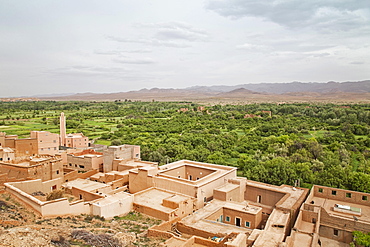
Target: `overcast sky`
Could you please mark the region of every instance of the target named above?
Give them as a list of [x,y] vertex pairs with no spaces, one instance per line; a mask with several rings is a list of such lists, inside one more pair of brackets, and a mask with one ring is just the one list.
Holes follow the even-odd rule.
[[183,88],[196,85],[234,85],[247,83],[299,81],[303,82],[354,81],[370,79],[370,0],[180,0],[0,0],[0,97],[26,96],[44,94],[90,92],[122,92],[147,88]]

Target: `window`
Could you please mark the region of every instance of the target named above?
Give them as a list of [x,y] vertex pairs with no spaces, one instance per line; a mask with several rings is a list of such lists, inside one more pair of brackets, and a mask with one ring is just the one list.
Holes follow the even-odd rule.
[[362,196],[362,200],[367,201],[368,200],[367,196]]
[[230,222],[230,217],[228,216],[227,215],[225,220],[226,222]]
[[337,191],[333,190],[332,191],[332,195],[334,195],[334,197],[337,193]]
[[323,193],[323,188],[319,188],[318,191],[319,193]]
[[189,180],[192,180],[192,175],[189,175]]
[[351,193],[346,193],[346,197],[349,198],[351,198]]
[[334,236],[338,236],[339,234],[339,233],[338,229],[334,229],[334,233],[333,231]]
[[261,195],[258,195],[257,198],[257,203],[261,203]]
[[85,166],[81,165],[78,166],[81,168],[85,168]]
[[52,188],[52,190],[56,190],[57,189],[57,185],[53,185]]
[[69,166],[72,166],[72,163],[69,163]]
[[0,158],[0,161],[4,160],[2,159],[4,158]]
[[59,170],[58,171],[57,169],[56,174],[59,174]]
[[249,228],[250,226],[250,222],[245,222],[245,226]]

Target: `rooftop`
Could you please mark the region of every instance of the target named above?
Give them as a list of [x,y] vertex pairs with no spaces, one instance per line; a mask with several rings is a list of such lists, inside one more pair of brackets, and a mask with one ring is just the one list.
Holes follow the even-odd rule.
[[239,227],[229,224],[208,220],[207,219],[210,215],[214,213],[223,208],[227,208],[245,212],[246,210],[250,213],[255,214],[259,212],[263,208],[252,206],[246,207],[246,203],[230,202],[221,201],[214,199],[208,204],[204,207],[198,210],[191,215],[184,218],[182,221],[184,224],[189,225],[195,228],[201,229],[215,234],[220,233],[228,234],[234,232],[238,233],[241,232],[245,233],[253,231],[252,229],[242,228],[244,227]]
[[110,186],[102,183],[89,180],[85,179],[78,178],[78,179],[71,181],[68,182],[64,184],[64,187],[74,187],[83,190],[91,192],[93,192],[96,190],[97,190],[108,187]]
[[329,215],[344,218],[348,220],[353,220],[353,214],[338,211],[334,211],[334,208],[335,204],[338,204],[352,207],[361,209],[361,215],[357,215],[357,213],[355,217],[359,220],[357,221],[366,221],[368,224],[370,221],[370,207],[365,205],[358,204],[349,202],[344,202],[340,200],[326,199],[321,197],[317,197],[313,196],[311,200],[315,203],[312,205],[317,205],[323,207]]
[[122,200],[123,202],[126,198],[131,197],[131,195],[127,193],[123,192],[119,192],[119,193],[114,194],[110,196],[99,199],[98,199],[93,203],[96,204],[97,204],[101,206],[108,205],[116,202]]
[[175,193],[169,192],[155,188],[151,188],[144,191],[135,194],[134,199],[134,203],[137,204],[145,206],[150,207],[157,210],[168,213],[170,213],[175,210],[174,209],[167,207],[163,206],[162,204],[164,199],[168,199],[176,201],[183,201],[192,198],[184,195],[180,195]]

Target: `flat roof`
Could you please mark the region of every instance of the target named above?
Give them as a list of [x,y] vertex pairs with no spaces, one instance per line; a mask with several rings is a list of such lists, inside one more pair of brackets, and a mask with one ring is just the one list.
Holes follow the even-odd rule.
[[[195,186],[202,186],[219,178],[226,175],[236,171],[237,169],[236,167],[232,167],[212,164],[185,160],[174,162],[169,164],[158,167],[159,169],[158,173],[158,177],[174,180],[182,183],[191,184]],[[183,178],[179,178],[171,175],[167,175],[165,171],[170,171],[170,170],[182,167],[183,166],[187,166],[198,167],[202,169],[214,171],[207,175],[206,175],[198,180],[190,180]],[[235,175],[236,178],[236,172]]]
[[329,215],[334,216],[345,218],[351,220],[353,220],[353,214],[340,212],[338,211],[334,211],[333,208],[335,204],[339,204],[362,209],[361,210],[361,215],[355,215],[356,217],[359,221],[363,221],[370,222],[370,207],[368,206],[354,203],[346,202],[339,200],[327,199],[320,197],[316,197],[314,195],[310,201],[314,201],[313,205],[317,205],[323,207]]
[[239,187],[241,185],[236,184],[226,183],[226,184],[221,186],[221,187],[216,188],[215,190],[223,192],[229,192]]
[[101,189],[106,187],[110,187],[111,186],[102,183],[89,180],[85,179],[77,178],[76,180],[70,181],[65,183],[64,186],[67,187],[71,186],[82,190],[91,192],[95,192],[95,190]]
[[257,239],[253,246],[259,247],[270,246],[278,246],[278,243],[282,242],[285,237],[285,233],[286,229],[290,226],[288,225],[290,218],[290,214],[278,209],[274,209],[268,219],[267,224],[263,231]]
[[119,192],[119,193],[114,194],[110,196],[99,199],[93,203],[96,204],[103,206],[104,205],[108,205],[116,202],[121,200],[125,200],[126,198],[131,197],[131,195],[127,193],[123,192]]
[[135,194],[134,195],[134,203],[136,204],[145,206],[150,207],[159,211],[170,213],[176,209],[169,208],[162,205],[163,201],[163,199],[167,199],[175,196],[175,199],[178,200],[182,199],[183,200],[181,201],[192,198],[184,195],[177,195],[177,194],[154,188],[151,188]]
[[281,208],[290,209],[294,206],[301,197],[307,190],[286,185],[277,186],[254,181],[250,180],[247,180],[247,186],[251,186],[267,190],[275,191],[283,193],[289,195],[284,199],[286,200],[281,200],[277,206]]
[[[208,220],[207,219],[210,215],[214,213],[223,208],[228,208],[236,210],[245,212],[246,203],[230,202],[221,201],[214,199],[204,207],[198,210],[192,214],[182,219],[183,223],[192,227],[206,231],[214,234],[221,233],[228,234],[233,232],[240,233],[240,232],[244,233],[248,232],[250,233],[253,229],[244,228],[235,226],[230,224]],[[250,212],[256,213],[263,209],[256,206],[249,206]]]

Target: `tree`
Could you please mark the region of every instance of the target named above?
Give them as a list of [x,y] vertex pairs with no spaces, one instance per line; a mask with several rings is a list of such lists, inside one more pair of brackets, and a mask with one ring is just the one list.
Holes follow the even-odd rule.
[[360,231],[353,231],[354,241],[356,244],[357,245],[368,247],[370,246],[370,233],[364,233]]

